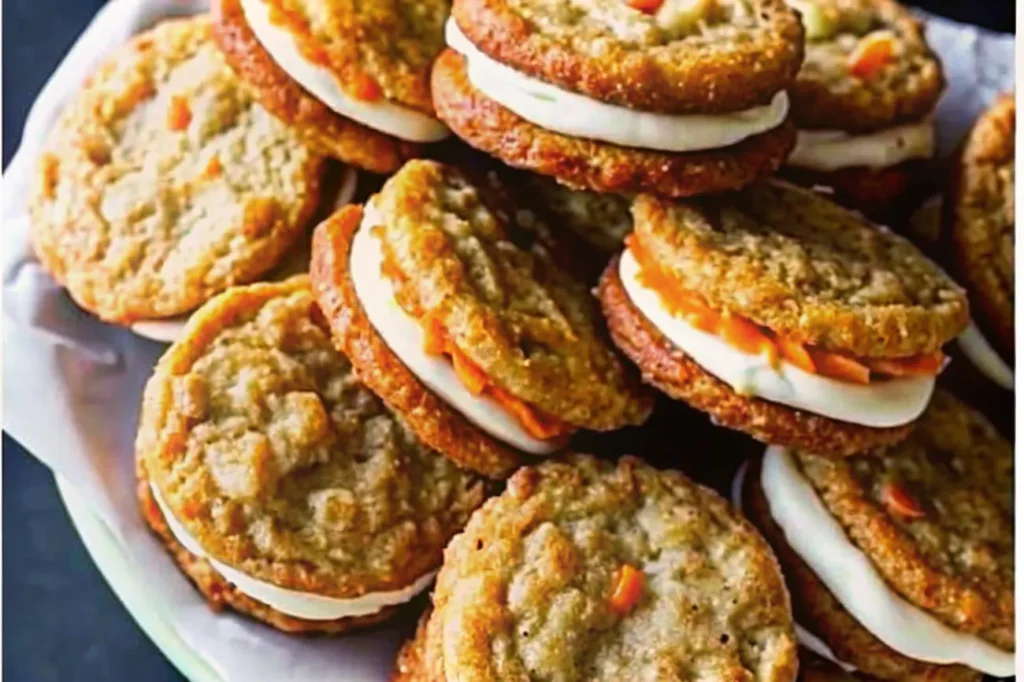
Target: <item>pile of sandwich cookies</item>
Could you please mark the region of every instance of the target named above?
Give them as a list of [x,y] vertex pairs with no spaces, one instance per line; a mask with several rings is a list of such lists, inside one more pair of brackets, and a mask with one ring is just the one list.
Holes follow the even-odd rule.
[[[99,318],[169,342],[145,389],[136,445],[137,493],[144,520],[206,600],[286,632],[337,635],[389,619],[424,592],[432,602],[396,659],[393,679],[410,682],[457,680],[963,680],[1013,674],[1013,446],[942,377],[958,347],[998,387],[1013,387],[1014,103],[1007,94],[982,115],[951,163],[938,263],[880,220],[913,199],[917,170],[935,162],[932,113],[943,88],[942,69],[915,17],[893,0],[386,0],[214,0],[211,14],[164,21],[115,51],[67,104],[41,155],[30,198],[33,246],[41,263],[80,306]],[[729,501],[677,470],[720,455],[681,422],[671,469],[656,468],[645,451],[578,452],[593,434],[643,434],[654,410],[674,410],[738,433],[764,454],[743,465]]]

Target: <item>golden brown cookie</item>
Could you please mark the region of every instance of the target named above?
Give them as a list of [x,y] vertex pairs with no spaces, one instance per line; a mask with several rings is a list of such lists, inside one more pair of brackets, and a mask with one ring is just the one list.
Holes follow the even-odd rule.
[[517,471],[504,493],[475,513],[466,530],[448,547],[435,594],[433,612],[401,655],[395,680],[433,682],[463,677],[484,680],[540,678],[606,680],[684,679],[698,670],[710,679],[795,680],[798,654],[785,589],[775,560],[763,539],[721,498],[674,471],[659,471],[630,456],[612,464],[582,454]]
[[234,70],[264,107],[298,133],[311,145],[325,154],[372,172],[383,173],[394,171],[406,160],[422,153],[421,146],[378,131],[338,114],[289,77],[259,42],[247,22],[239,0],[216,0],[211,4],[214,18],[213,31],[217,44]]
[[801,12],[806,38],[804,63],[790,91],[793,118],[799,128],[841,130],[850,133],[869,133],[900,124],[920,121],[933,111],[944,86],[943,68],[925,40],[922,23],[896,0],[788,0],[789,4]]
[[794,619],[801,625],[825,643],[839,659],[857,668],[858,676],[865,674],[881,680],[904,680],[944,682],[969,682],[981,679],[981,674],[962,665],[937,665],[907,657],[890,648],[859,623],[845,608],[786,541],[782,531],[772,518],[760,481],[760,461],[753,461],[746,473],[743,484],[743,510],[771,544],[781,564],[793,601]]
[[[362,214],[354,210],[337,215],[318,229],[314,240],[313,279],[321,304],[361,375],[389,402],[405,402],[409,395],[426,391],[451,406],[425,415],[426,421],[462,422],[444,415],[462,412],[481,429],[468,443],[435,444],[443,453],[453,447],[460,451],[491,436],[530,453],[547,454],[577,428],[605,431],[643,422],[651,410],[651,400],[606,341],[594,302],[584,287],[565,273],[548,252],[538,233],[523,229],[513,210],[485,187],[472,184],[463,172],[435,162],[413,161],[391,178]],[[409,383],[403,373],[381,372],[381,363],[393,364],[385,354],[423,379]],[[403,346],[410,334],[422,337],[410,347]],[[514,416],[512,427],[493,423]],[[450,454],[462,462],[466,453]],[[508,435],[509,427],[524,435]],[[423,426],[434,435],[437,426]]]
[[794,444],[808,449],[841,456],[852,455],[876,446],[899,441],[910,433],[911,425],[881,429],[852,424],[754,397],[742,395],[701,367],[673,344],[634,306],[622,285],[616,257],[609,265],[598,286],[598,295],[613,339],[619,349],[641,369],[643,380],[671,397],[709,414],[716,424],[744,432],[762,442]]
[[[486,496],[483,483],[419,441],[406,423],[357,380],[348,360],[334,349],[328,327],[316,305],[306,276],[283,282],[234,288],[205,305],[191,318],[185,335],[164,354],[146,388],[136,448],[143,513],[213,605],[227,604],[285,630],[335,632],[378,621],[425,586],[441,560],[442,549]],[[298,596],[315,597],[313,606],[295,604]],[[324,616],[323,598],[334,599]]]
[[1015,203],[1014,199],[1015,103],[1013,95],[1004,95],[979,118],[967,139],[956,165],[953,184],[947,199],[947,219],[950,255],[958,277],[968,288],[975,318],[1004,360],[1012,365],[1014,360],[1014,253]]
[[685,196],[737,188],[778,169],[792,148],[795,138],[792,126],[785,124],[722,149],[677,153],[626,147],[604,142],[574,137],[547,130],[522,118],[475,88],[467,78],[464,57],[451,50],[445,50],[434,64],[432,81],[434,102],[439,117],[464,141],[511,166],[550,176],[569,186],[600,192],[627,192],[648,191],[670,196]]
[[172,316],[193,309],[227,287],[253,280],[274,267],[304,230],[317,205],[323,158],[308,150],[296,136],[244,93],[211,41],[209,17],[165,21],[115,52],[92,76],[67,106],[51,131],[39,161],[29,200],[34,249],[45,267],[82,307],[108,321],[123,323]]
[[455,0],[452,12],[455,23],[477,47],[499,62],[538,79],[594,99],[645,111],[718,113],[742,110],[764,103],[789,86],[802,61],[802,33],[799,21],[783,0],[699,0],[695,2],[594,0],[570,5],[554,0]]

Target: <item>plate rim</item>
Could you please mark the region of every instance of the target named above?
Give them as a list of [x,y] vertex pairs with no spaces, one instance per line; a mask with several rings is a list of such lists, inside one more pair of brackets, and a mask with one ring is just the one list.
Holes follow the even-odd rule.
[[58,473],[54,477],[59,496],[86,551],[110,588],[135,622],[159,650],[182,675],[192,682],[225,682],[223,678],[193,649],[176,632],[173,625],[152,602],[142,581],[136,577],[133,565],[113,533],[95,513],[74,486]]

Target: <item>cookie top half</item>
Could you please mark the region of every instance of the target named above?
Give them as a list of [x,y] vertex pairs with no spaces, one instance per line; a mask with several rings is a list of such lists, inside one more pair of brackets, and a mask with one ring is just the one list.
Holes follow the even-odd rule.
[[901,443],[855,457],[838,459],[801,452],[795,453],[800,468],[830,513],[840,522],[850,539],[867,554],[888,583],[911,603],[931,613],[958,630],[975,633],[1002,648],[1013,649],[1014,633],[1013,449],[983,417],[944,391],[938,391],[914,432]]
[[672,203],[649,195],[639,195],[633,203],[634,234],[645,253],[684,290],[698,294],[712,309],[745,317],[785,338],[822,349],[865,358],[898,358],[933,353],[967,326],[968,304],[962,289],[905,239],[810,191],[776,180],[766,180],[733,193]]
[[841,130],[851,133],[865,133],[921,120],[934,109],[944,86],[943,68],[926,42],[921,22],[896,0],[787,0],[801,15],[806,35],[805,60],[791,91],[791,112],[800,128]]
[[545,412],[578,427],[605,430],[645,420],[650,408],[649,400],[604,338],[596,305],[584,286],[568,276],[545,249],[532,247],[509,213],[488,202],[487,191],[470,183],[460,171],[434,162],[412,161],[388,181],[372,203],[380,218],[376,233],[395,268],[391,273],[398,301],[409,314],[421,319],[427,316],[445,329],[455,346],[500,387]]
[[763,539],[721,497],[674,472],[659,471],[632,457],[615,464],[580,455],[519,470],[510,480],[506,492],[480,509],[460,536],[447,549],[434,600],[435,609],[428,627],[438,636],[427,639],[428,668],[441,668],[448,679],[501,680],[516,679],[605,680],[704,679],[794,680],[796,672],[796,645],[787,596],[776,562]]
[[485,497],[481,479],[458,469],[446,458],[423,446],[400,419],[357,380],[347,359],[335,350],[304,275],[286,282],[235,288],[213,300],[194,315],[183,337],[164,354],[146,388],[136,451],[148,478],[175,517],[209,556],[250,576],[281,587],[342,598],[402,588],[438,566],[443,547]]
[[958,277],[968,286],[974,308],[986,330],[1005,358],[1012,359],[1014,344],[1014,277],[1015,179],[1014,164],[1015,142],[1015,101],[1013,95],[1004,95],[979,118],[964,145],[955,174],[955,180],[948,207],[951,217],[949,230]]
[[212,43],[208,16],[163,22],[115,52],[90,78],[65,108],[46,141],[29,199],[35,249],[43,264],[82,306],[108,320],[122,322],[171,316],[191,310],[230,285],[250,281],[275,266],[304,229],[318,202],[323,158],[309,151],[295,134],[271,116],[244,92]]
[[499,62],[540,80],[602,101],[648,111],[717,113],[741,110],[768,103],[774,95],[790,85],[802,62],[802,29],[797,15],[781,0],[588,0],[569,3],[552,0],[455,0],[452,15],[460,30],[481,50]]
[[375,0],[371,3],[348,0],[259,0],[269,5],[272,20],[291,34],[301,52],[310,62],[327,67],[333,72],[342,88],[358,99],[366,99],[370,89],[389,99],[429,114],[433,112],[430,95],[429,76],[431,63],[444,46],[443,27],[450,10],[450,0]]

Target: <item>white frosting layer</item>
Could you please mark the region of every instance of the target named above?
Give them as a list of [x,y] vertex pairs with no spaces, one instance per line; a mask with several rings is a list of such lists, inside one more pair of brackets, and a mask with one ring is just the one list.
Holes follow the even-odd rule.
[[350,273],[356,293],[372,325],[395,354],[427,387],[473,423],[494,437],[522,451],[534,454],[547,454],[559,449],[560,443],[535,438],[528,433],[514,416],[499,403],[488,396],[472,394],[460,380],[448,358],[428,355],[424,350],[424,333],[418,321],[397,304],[392,283],[380,274],[383,255],[379,240],[371,236],[371,228],[380,222],[379,216],[371,205],[367,204],[364,210],[363,221],[354,238],[349,261]]
[[930,119],[921,122],[903,125],[864,135],[851,135],[842,131],[818,130],[798,130],[797,143],[788,160],[788,165],[826,172],[852,167],[865,167],[876,170],[893,166],[908,160],[933,157],[935,147],[934,125]]
[[[848,672],[856,672],[855,667],[838,659],[826,643],[798,623],[794,623],[797,638],[801,645],[822,657],[833,662]],[[750,460],[743,462],[738,469],[732,481],[730,489],[730,498],[735,508],[743,513],[743,492],[746,476],[749,470]]]
[[1009,390],[1014,390],[1014,376],[1013,369],[1004,361],[999,353],[989,343],[975,323],[971,321],[970,325],[958,338],[958,343],[961,349],[971,362],[984,374],[1000,387]]
[[606,103],[555,86],[525,75],[492,59],[480,50],[462,32],[450,18],[445,28],[448,45],[466,57],[468,79],[478,90],[524,119],[543,128],[569,136],[599,140],[626,147],[645,148],[673,152],[687,152],[727,147],[745,139],[778,127],[785,120],[789,107],[788,95],[783,91],[777,92],[770,104],[732,113],[711,115],[689,114],[681,115],[646,112]]
[[1001,677],[1014,674],[1014,654],[1000,649],[974,635],[957,631],[945,625],[928,613],[907,602],[888,585],[865,554],[849,540],[840,524],[827,510],[808,481],[803,477],[791,455],[782,447],[770,446],[763,457],[761,483],[773,519],[784,533],[788,543],[843,606],[859,623],[890,648],[908,657],[937,664],[963,664],[985,673]]
[[272,58],[291,78],[337,113],[374,129],[408,141],[426,143],[442,140],[449,135],[448,129],[438,120],[409,107],[399,105],[384,98],[374,101],[363,101],[349,95],[339,85],[335,74],[326,67],[309,61],[298,48],[292,35],[285,29],[273,23],[270,8],[266,0],[241,0],[243,12],[256,38]]
[[369,593],[356,598],[344,599],[287,589],[252,577],[209,556],[171,512],[157,487],[151,482],[150,486],[155,500],[173,535],[186,550],[198,557],[206,559],[215,570],[244,594],[289,616],[311,620],[335,620],[340,618],[365,616],[377,613],[387,607],[406,603],[428,587],[436,575],[436,571],[429,572],[401,590]]
[[842,421],[877,428],[891,427],[906,424],[917,418],[927,408],[935,383],[935,378],[928,376],[894,378],[865,385],[850,383],[808,372],[780,358],[774,367],[767,356],[747,353],[732,346],[716,335],[700,330],[675,316],[664,307],[657,292],[644,286],[638,279],[639,265],[628,248],[620,258],[620,277],[631,301],[650,322],[681,350],[704,369],[729,385],[739,394],[757,397]]

